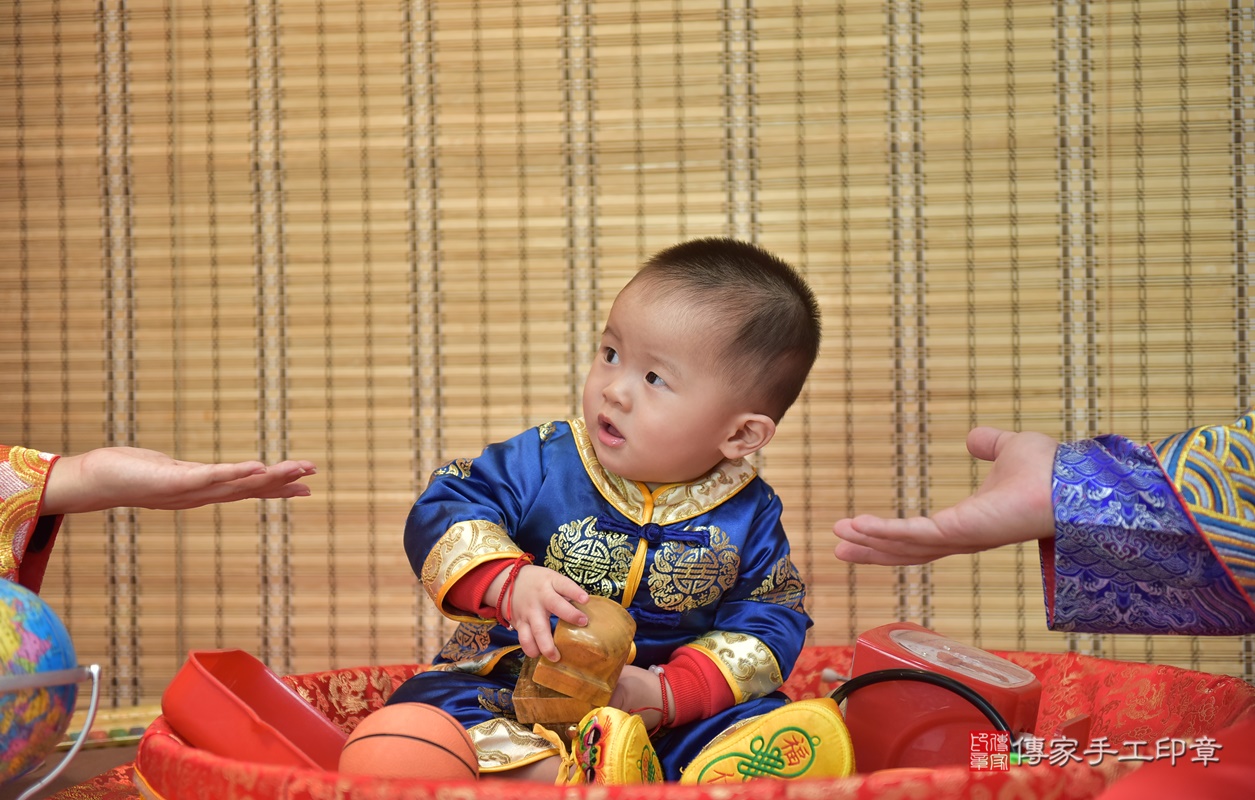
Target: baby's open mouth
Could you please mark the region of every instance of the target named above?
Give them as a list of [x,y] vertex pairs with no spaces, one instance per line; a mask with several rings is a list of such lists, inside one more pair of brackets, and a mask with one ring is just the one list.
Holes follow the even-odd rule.
[[607,420],[603,419],[599,420],[602,429],[610,436],[617,439],[623,439],[625,438],[617,428]]

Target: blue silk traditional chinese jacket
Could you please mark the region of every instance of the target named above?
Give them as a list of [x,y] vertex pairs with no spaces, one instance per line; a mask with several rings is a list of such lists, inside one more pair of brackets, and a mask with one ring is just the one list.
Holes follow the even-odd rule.
[[[403,692],[405,698],[437,703],[464,722],[480,752],[481,769],[509,768],[534,759],[536,753],[518,744],[533,734],[512,720],[510,697],[520,652],[515,631],[445,604],[448,589],[478,565],[530,553],[538,563],[570,577],[590,593],[619,601],[637,621],[635,665],[665,664],[677,648],[688,647],[717,665],[737,702],[732,714],[698,721],[670,732],[702,744],[750,709],[759,714],[782,701],[759,704],[781,686],[799,654],[811,621],[803,607],[805,588],[791,559],[777,495],[745,461],[724,461],[695,483],[663,485],[654,491],[602,469],[582,420],[545,424],[487,448],[475,459],[458,459],[438,469],[408,516],[405,549],[428,594],[446,616],[462,622],[435,660],[435,670],[421,674],[421,693]],[[668,767],[667,748],[659,746],[659,756]],[[533,744],[545,751],[550,745],[542,740]]]

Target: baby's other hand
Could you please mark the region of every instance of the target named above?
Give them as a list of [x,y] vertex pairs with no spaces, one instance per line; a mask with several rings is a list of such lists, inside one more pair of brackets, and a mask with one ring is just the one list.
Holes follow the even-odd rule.
[[573,625],[584,627],[588,621],[586,614],[574,606],[571,601],[586,603],[589,598],[587,592],[571,579],[546,567],[527,564],[519,572],[507,598],[503,598],[507,604],[506,616],[518,634],[519,642],[525,654],[532,657],[542,655],[552,661],[560,661],[560,655],[554,643],[550,620],[551,614]]
[[623,669],[608,705],[639,715],[647,730],[653,731],[660,723],[662,706],[661,683],[658,675],[646,669],[628,664]]

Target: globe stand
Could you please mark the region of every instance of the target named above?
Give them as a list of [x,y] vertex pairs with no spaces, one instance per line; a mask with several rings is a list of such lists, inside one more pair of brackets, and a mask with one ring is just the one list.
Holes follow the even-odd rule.
[[91,680],[92,684],[92,694],[82,732],[61,761],[49,774],[23,792],[16,800],[29,800],[37,796],[40,790],[57,777],[68,765],[87,739],[99,704],[100,678],[101,671],[99,665],[94,664],[67,669],[0,676],[0,693],[68,684]]

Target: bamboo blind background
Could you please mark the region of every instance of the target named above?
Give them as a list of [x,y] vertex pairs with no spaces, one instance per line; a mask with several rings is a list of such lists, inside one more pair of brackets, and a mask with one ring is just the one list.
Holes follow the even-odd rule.
[[125,510],[68,519],[43,593],[69,625],[82,661],[104,665],[114,704],[154,701],[192,648],[242,647],[283,673],[431,658],[448,629],[418,590],[399,541],[406,511],[433,467],[542,421],[577,414],[580,383],[613,296],[647,254],[687,237],[723,234],[755,241],[801,266],[822,300],[827,340],[809,387],[758,464],[783,497],[797,562],[809,584],[814,643],[849,643],[863,629],[906,618],[986,648],[1063,649],[1255,677],[1251,639],[1062,635],[1045,631],[1036,547],[1022,546],[905,569],[845,566],[831,557],[833,520],[851,513],[918,514],[957,501],[984,476],[962,447],[969,426],[992,424],[1078,438],[1115,430],[1146,441],[1200,423],[1229,421],[1252,400],[1250,258],[1255,122],[1255,20],[1249,3],[1158,0],[1116,2],[701,0],[423,2],[396,0],[3,0],[0,4],[0,178],[1,440],[70,454],[107,444],[134,444],[200,460],[312,458],[320,467],[312,499],[242,503],[179,513]]

